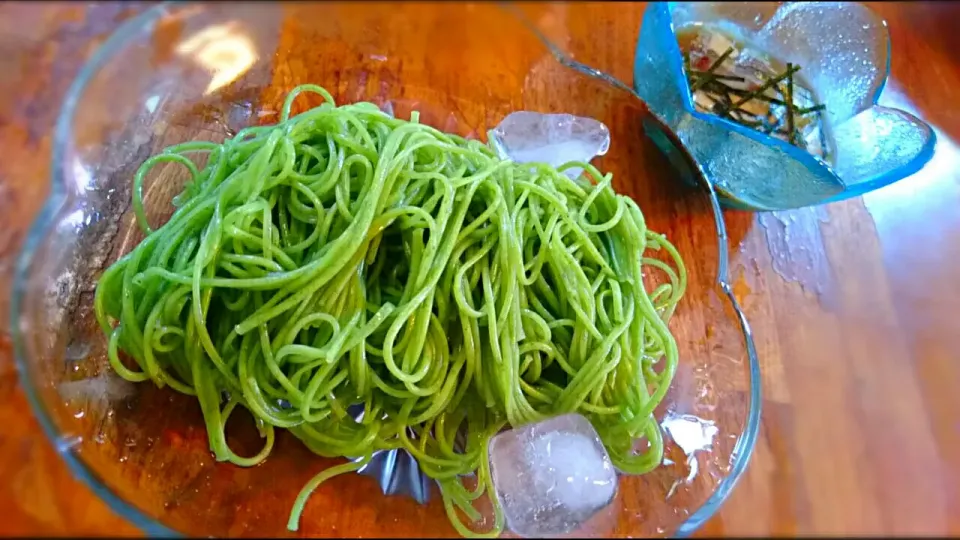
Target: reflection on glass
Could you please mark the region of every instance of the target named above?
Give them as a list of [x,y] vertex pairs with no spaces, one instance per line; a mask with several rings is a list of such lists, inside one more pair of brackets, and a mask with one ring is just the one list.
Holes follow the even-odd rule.
[[244,74],[256,62],[256,50],[250,38],[239,30],[231,22],[208,27],[177,46],[177,53],[183,56],[193,56],[195,60],[209,70],[214,75],[203,94],[208,95],[229,84]]

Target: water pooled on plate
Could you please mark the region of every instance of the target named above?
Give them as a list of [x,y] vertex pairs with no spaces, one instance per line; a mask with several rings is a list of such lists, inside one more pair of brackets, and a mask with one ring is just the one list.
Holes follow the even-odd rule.
[[110,372],[96,377],[65,382],[58,385],[58,389],[61,396],[66,400],[96,400],[103,399],[109,401],[120,401],[132,396],[135,392],[133,384]]
[[73,340],[66,348],[64,355],[65,360],[72,362],[85,359],[89,354],[92,348],[92,344],[91,343],[79,340]]

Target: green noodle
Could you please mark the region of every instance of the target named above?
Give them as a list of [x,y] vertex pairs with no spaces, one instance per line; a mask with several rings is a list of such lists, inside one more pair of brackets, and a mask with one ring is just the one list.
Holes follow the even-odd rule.
[[[611,178],[587,163],[571,162],[559,168],[500,160],[488,146],[411,121],[392,118],[368,102],[337,107],[324,88],[305,84],[289,93],[278,125],[249,127],[223,143],[191,142],[170,147],[143,164],[134,180],[133,210],[146,238],[104,272],[96,290],[96,317],[109,339],[109,361],[119,375],[131,381],[150,381],[198,397],[215,459],[250,467],[270,454],[276,428],[286,428],[318,455],[351,459],[314,477],[298,496],[287,527],[295,531],[307,497],[326,478],[360,468],[378,450],[403,449],[415,457],[422,471],[439,483],[448,517],[463,536],[497,536],[504,526],[497,502],[492,530],[476,533],[461,518],[476,523],[480,516],[472,501],[493,493],[486,444],[499,430],[574,411],[586,415],[597,429],[616,467],[628,474],[646,473],[662,462],[663,442],[653,411],[667,391],[677,363],[677,346],[666,325],[687,284],[682,260],[666,238],[648,230],[637,204],[611,189]],[[151,229],[140,193],[145,176],[160,162],[184,165],[191,178],[167,223]],[[225,442],[226,419],[239,406],[250,411],[266,444],[254,457],[237,456]],[[291,105],[301,92],[319,93],[327,103],[290,118]],[[642,281],[645,267],[664,271],[668,281],[648,295]],[[649,256],[650,249],[666,251],[673,266]],[[468,490],[460,478],[476,473],[477,487]],[[186,154],[206,153],[202,170]],[[585,170],[576,180],[562,173],[573,166]],[[364,409],[359,421],[346,412],[352,406]],[[640,437],[650,443],[638,454],[633,447]],[[120,349],[137,363],[125,366]]]

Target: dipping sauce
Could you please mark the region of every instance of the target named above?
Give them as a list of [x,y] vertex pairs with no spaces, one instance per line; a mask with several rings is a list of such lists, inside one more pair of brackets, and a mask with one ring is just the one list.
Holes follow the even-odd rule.
[[676,32],[679,46],[684,57],[684,68],[696,111],[716,115],[790,143],[829,163],[833,161],[833,147],[825,117],[825,105],[820,103],[801,73],[802,66],[781,62],[741,39],[722,29],[708,24],[697,23],[679,28]]

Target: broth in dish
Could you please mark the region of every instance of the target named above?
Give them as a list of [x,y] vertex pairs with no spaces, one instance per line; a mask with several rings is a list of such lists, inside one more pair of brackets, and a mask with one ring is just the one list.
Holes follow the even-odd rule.
[[802,66],[782,62],[767,54],[751,43],[715,25],[698,23],[683,26],[675,31],[684,60],[684,68],[695,109],[702,113],[713,114],[789,143],[831,164],[835,154],[825,113],[826,106],[818,101],[817,96],[803,76]]

